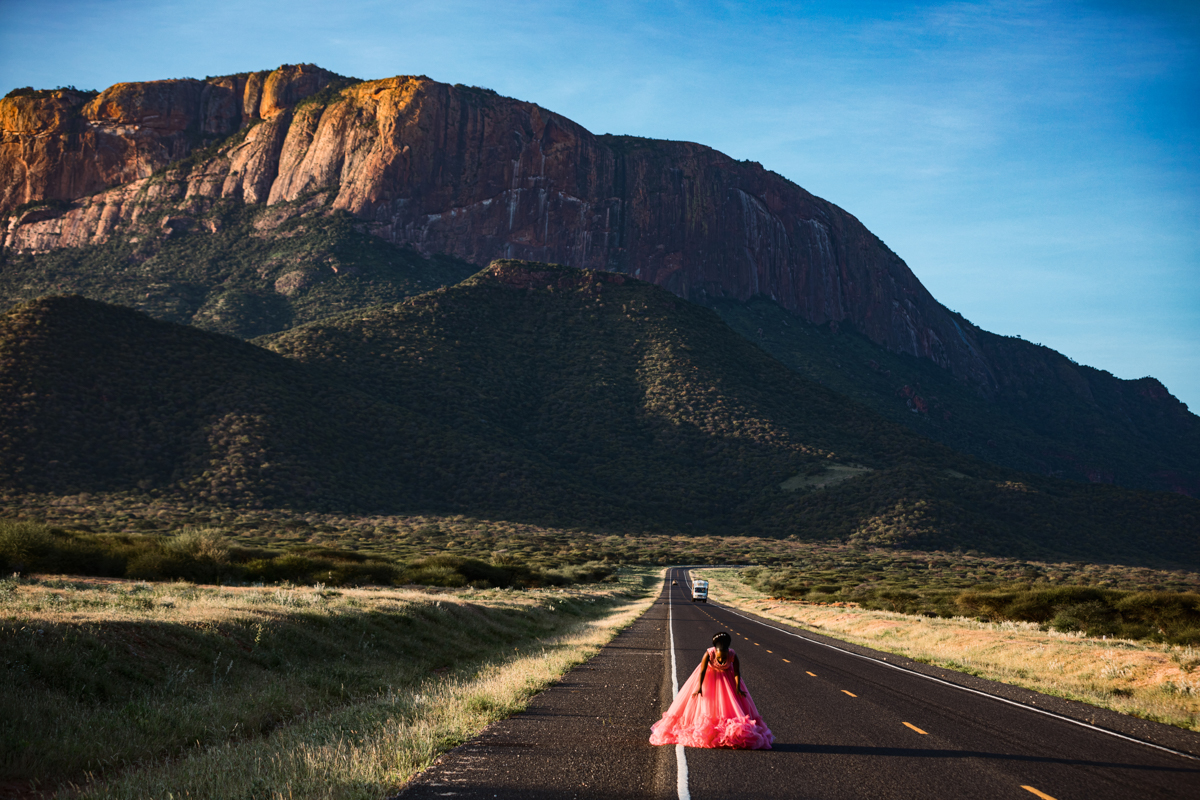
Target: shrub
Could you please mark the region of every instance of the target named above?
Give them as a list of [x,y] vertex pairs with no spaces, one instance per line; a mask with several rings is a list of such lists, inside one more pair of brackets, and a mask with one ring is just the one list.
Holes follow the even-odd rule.
[[914,592],[899,590],[884,590],[876,593],[875,597],[893,611],[900,612],[908,612],[914,608],[920,596]]
[[532,587],[609,579],[613,570],[609,563],[596,561],[544,571],[520,564],[516,558],[502,565],[455,555],[434,555],[403,566],[379,557],[333,547],[302,545],[285,551],[233,546],[223,530],[216,528],[186,528],[173,536],[130,534],[93,535],[66,531],[33,523],[0,521],[0,574],[14,571],[124,577],[140,580],[185,580],[197,583],[247,582],[309,584],[320,582],[332,586],[417,584],[444,587]]
[[[866,608],[936,617],[966,616],[989,622],[1027,622],[1065,633],[1082,633],[1092,637],[1108,636],[1132,639],[1148,639],[1183,645],[1200,642],[1200,593],[1189,591],[1134,591],[1091,585],[1039,586],[1004,586],[988,589],[950,588],[936,578],[921,586],[911,571],[906,586],[898,586],[879,576],[874,565],[860,565],[853,571],[840,570],[846,577],[842,586],[832,582],[833,574],[809,573],[794,568],[771,571],[761,568],[743,571],[743,579],[760,590],[782,598],[805,598],[814,602],[832,602],[849,598]],[[850,576],[865,577],[870,581],[848,590]],[[822,580],[814,586],[805,585],[805,576]],[[1022,567],[1016,576],[1031,571]],[[954,581],[967,580],[963,577],[952,577]]]
[[184,570],[179,558],[161,549],[148,549],[135,555],[128,563],[123,577],[139,580],[167,580],[179,576]]
[[447,587],[461,587],[469,585],[484,585],[494,587],[508,587],[516,584],[516,576],[528,570],[519,566],[494,566],[477,559],[445,555],[438,555],[413,562],[404,569],[401,576],[402,582]]
[[572,565],[549,571],[548,575],[560,578],[567,583],[590,583],[602,581],[613,573],[613,567],[607,563],[594,561],[590,561],[583,564]]
[[44,525],[22,522],[0,522],[0,569],[7,571],[25,571],[30,566],[46,556],[53,549],[54,543],[48,528]]
[[1104,602],[1094,600],[1086,602],[1068,605],[1059,608],[1053,619],[1049,623],[1049,627],[1060,632],[1074,632],[1097,633],[1102,627],[1106,632],[1110,627],[1110,608]]
[[216,564],[224,564],[229,562],[230,548],[223,532],[215,528],[186,528],[165,544],[166,550],[183,558]]

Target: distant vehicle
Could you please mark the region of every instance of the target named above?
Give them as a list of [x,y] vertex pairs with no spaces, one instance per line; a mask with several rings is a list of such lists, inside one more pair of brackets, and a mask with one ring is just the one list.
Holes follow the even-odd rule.
[[693,582],[692,595],[692,602],[707,602],[708,596],[708,590],[709,582],[705,580],[696,580]]
[[671,586],[676,586],[678,585],[676,580],[672,580]]

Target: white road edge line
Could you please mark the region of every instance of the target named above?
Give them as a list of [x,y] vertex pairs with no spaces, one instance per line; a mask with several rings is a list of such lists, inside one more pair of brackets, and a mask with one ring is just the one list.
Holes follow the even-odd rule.
[[1046,710],[1027,705],[985,692],[956,684],[878,659],[849,651],[754,619],[730,607],[718,603],[717,605],[733,614],[756,624],[776,630],[787,635],[883,666],[947,686],[1060,720],[1100,733],[1156,749],[1192,760],[1200,760],[1197,756],[1105,729]]
[[[677,794],[678,800],[691,800],[690,795],[688,776],[688,770],[684,745],[676,744],[675,750],[677,766]],[[673,632],[673,592],[668,584],[668,619],[671,662],[672,698],[678,695],[679,690],[676,653]],[[670,570],[667,575],[672,575]]]

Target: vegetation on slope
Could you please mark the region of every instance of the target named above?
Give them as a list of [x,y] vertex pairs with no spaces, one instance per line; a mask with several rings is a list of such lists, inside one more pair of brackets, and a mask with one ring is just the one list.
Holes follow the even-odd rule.
[[[1104,371],[1071,363],[1066,357],[1039,345],[979,331],[978,335],[993,360],[1008,362],[1007,375],[1027,377],[1020,385],[1002,386],[995,397],[987,398],[929,360],[889,352],[845,324],[816,326],[802,321],[764,297],[744,303],[721,301],[712,305],[729,325],[795,371],[859,402],[888,419],[957,450],[1009,468],[1084,482],[1115,483],[1126,487],[1174,491],[1200,496],[1200,420],[1152,378],[1125,382]],[[1052,373],[1042,374],[1046,362],[1058,365]]]
[[[991,362],[1004,364],[1005,384],[988,398],[930,361],[887,351],[845,325],[839,328],[807,324],[762,297],[744,303],[717,301],[711,305],[731,327],[800,374],[851,398],[888,419],[957,450],[992,463],[1042,475],[1200,496],[1200,420],[1152,378],[1124,382],[1105,372],[1080,365],[1040,345],[976,331]],[[156,318],[247,338],[280,332],[333,314],[400,302],[406,297],[461,281],[478,267],[444,255],[428,258],[365,233],[362,221],[328,207],[330,194],[319,191],[299,201],[266,206],[193,198],[148,206],[136,223],[100,245],[38,253],[0,253],[0,304],[67,292],[139,309]],[[245,128],[231,138],[165,170],[160,180],[171,180],[246,134]],[[333,102],[341,89],[339,83],[310,98],[311,104]]]
[[594,521],[627,518],[687,529],[750,517],[748,505],[764,497],[782,497],[777,485],[802,468],[840,459],[863,461],[879,468],[928,449],[914,436],[789,373],[728,330],[710,311],[681,302],[660,288],[610,275],[512,262],[502,262],[463,284],[416,298],[395,308],[379,308],[334,317],[258,341],[292,359],[338,376],[385,402],[404,406],[425,418],[441,420],[465,441],[494,441],[505,456],[501,462],[451,455],[457,493],[480,492],[488,486],[497,512],[538,509],[540,519],[555,521],[565,498]]
[[[930,442],[785,368],[720,322],[714,312],[682,302],[663,290],[622,276],[517,262],[499,262],[468,281],[393,305],[346,313],[258,341],[275,352],[75,298],[48,299],[16,308],[0,321],[1,479],[11,492],[138,492],[162,502],[368,514],[453,513],[554,526],[781,536],[922,548],[973,548],[989,553],[1043,557],[1055,554],[1196,565],[1200,505],[1189,498],[1037,478],[986,465]],[[801,489],[781,488],[799,475]]]
[[[460,431],[507,433],[508,448],[554,463],[557,474],[587,474],[586,485],[654,503],[661,495],[682,499],[673,527],[691,531],[725,526],[753,533],[791,533],[811,539],[847,538],[865,543],[951,548],[967,541],[987,552],[1047,553],[1084,545],[1091,532],[1110,531],[1106,551],[1124,558],[1145,547],[1164,553],[1184,542],[1200,508],[1183,498],[1128,493],[1018,475],[988,467],[907,433],[853,402],[784,370],[701,308],[678,301],[663,290],[627,278],[515,262],[502,262],[458,286],[414,299],[401,307],[333,318],[264,340],[290,357],[355,375],[355,383],[389,399],[408,398],[423,414],[457,420]],[[813,491],[782,492],[780,484],[795,473],[821,475],[841,464],[867,467],[854,478]],[[1140,529],[1149,537],[1133,544],[1123,533]],[[491,477],[481,463],[471,478],[484,483]]]
[[104,244],[34,253],[0,252],[0,306],[54,294],[69,293],[137,309],[155,318],[245,338],[279,331],[335,313],[381,303],[393,303],[411,295],[456,282],[477,271],[478,267],[444,255],[427,259],[410,249],[396,247],[361,231],[361,223],[344,212],[327,212],[324,192],[303,201],[266,206],[223,201],[208,209],[189,200],[175,207],[163,205],[147,212],[133,229],[119,233]]

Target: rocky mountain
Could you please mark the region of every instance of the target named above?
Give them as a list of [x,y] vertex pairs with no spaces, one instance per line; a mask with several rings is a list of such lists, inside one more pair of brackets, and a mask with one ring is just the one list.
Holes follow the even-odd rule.
[[[257,72],[200,80],[189,79],[117,84],[100,93],[65,89],[46,91],[15,89],[0,104],[0,176],[0,214],[41,200],[72,200],[146,178],[160,168],[261,121],[277,119],[302,100],[333,84],[344,84],[348,81],[312,65],[286,66],[272,72]],[[19,220],[27,224],[46,212]],[[83,243],[68,236],[64,244]],[[105,235],[104,228],[93,232],[93,237]],[[250,202],[257,197],[251,190]]]
[[[71,91],[6,98],[0,112],[4,132],[0,213],[43,200],[72,201],[71,209],[43,208],[13,218],[5,243],[10,250],[38,250],[96,244],[165,201],[194,200],[197,208],[219,198],[269,204],[294,201],[319,190],[331,192],[331,207],[370,222],[369,231],[388,241],[481,264],[505,256],[625,272],[692,299],[767,296],[812,322],[848,320],[889,349],[928,357],[987,388],[995,384],[967,329],[929,295],[905,264],[852,216],[754,163],[740,163],[700,144],[593,135],[577,124],[533,104],[414,76],[362,82],[317,99],[317,92],[336,78],[318,68],[305,66],[217,79],[118,84],[91,98]],[[214,157],[195,161],[156,178],[152,173],[188,154],[188,146],[236,130],[243,134]]]
[[1200,564],[1194,532],[1200,521],[1200,506],[1189,497],[1067,482],[1019,473],[954,453],[791,371],[723,323],[715,313],[625,275],[506,260],[456,286],[302,325],[249,343],[71,295],[22,303],[0,318],[0,492],[68,496],[141,496],[157,504],[393,514],[448,513],[597,530],[745,533],[1021,555],[1180,565]]
[[[479,265],[496,258],[525,258],[623,273],[661,285],[681,297],[716,306],[764,299],[805,324],[851,328],[880,350],[880,358],[904,354],[936,366],[973,398],[950,412],[979,417],[979,409],[1015,422],[1011,453],[989,445],[982,419],[968,438],[919,421],[932,401],[908,383],[859,398],[886,413],[906,387],[916,415],[905,424],[997,462],[1085,480],[1200,494],[1200,421],[1154,380],[1117,383],[1121,403],[1113,405],[1107,381],[1052,350],[984,332],[935,301],[903,261],[850,214],[752,162],[739,162],[700,144],[592,134],[559,114],[485,90],[409,76],[362,82],[303,65],[238,76],[116,85],[100,93],[18,90],[0,102],[0,213],[9,213],[0,283],[10,302],[65,288],[141,306],[158,316],[251,336],[315,318],[296,307],[310,287],[345,285],[329,248],[262,260],[236,274],[224,273],[214,257],[182,277],[161,262],[168,243],[220,234],[230,207],[279,209],[243,215],[244,241],[284,241],[297,226],[309,232],[320,224],[294,221],[345,215],[355,232],[397,249],[358,284],[401,282],[395,264],[423,266],[401,252]],[[399,290],[346,292],[341,305],[393,300],[429,282],[424,277]],[[104,263],[105,285],[123,285],[122,294],[106,294],[83,263]],[[1117,439],[1113,447],[1093,447],[1095,435]],[[1166,453],[1130,461],[1123,453]]]

